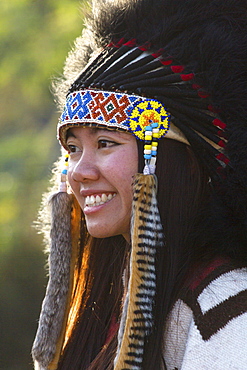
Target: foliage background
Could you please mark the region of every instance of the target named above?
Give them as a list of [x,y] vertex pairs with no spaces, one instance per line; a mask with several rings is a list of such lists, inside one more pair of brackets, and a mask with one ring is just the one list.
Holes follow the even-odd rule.
[[41,237],[32,226],[37,214],[42,193],[46,190],[51,172],[52,164],[59,154],[59,146],[56,141],[56,124],[58,117],[50,90],[51,77],[61,73],[64,60],[76,36],[80,34],[83,22],[81,9],[87,5],[76,0],[0,0],[1,7],[0,30],[0,153],[1,157],[0,172],[0,323],[1,330],[0,343],[0,370],[22,370],[32,369],[32,362],[30,352],[37,325],[37,321],[46,283],[45,262]]

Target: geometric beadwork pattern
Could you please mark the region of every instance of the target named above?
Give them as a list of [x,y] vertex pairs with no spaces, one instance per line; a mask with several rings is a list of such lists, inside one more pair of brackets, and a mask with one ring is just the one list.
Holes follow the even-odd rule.
[[170,117],[162,104],[154,99],[147,99],[140,96],[108,91],[104,91],[85,89],[86,90],[75,91],[70,94],[67,99],[64,110],[60,118],[58,125],[58,132],[61,142],[64,139],[62,133],[63,129],[70,126],[94,124],[109,127],[122,129],[131,132],[139,139],[144,140],[144,130],[146,126],[153,122],[157,123],[160,130],[159,138],[165,135],[169,128],[169,123]]

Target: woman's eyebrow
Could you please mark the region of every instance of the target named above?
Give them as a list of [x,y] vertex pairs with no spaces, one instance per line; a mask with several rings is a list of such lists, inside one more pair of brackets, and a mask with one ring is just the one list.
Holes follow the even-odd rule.
[[76,138],[76,137],[71,130],[70,128],[68,131],[67,129],[66,137],[66,141],[69,137],[73,137]]
[[[123,135],[121,135],[126,133],[126,132],[114,129],[114,130],[106,128],[100,127],[90,127],[90,135],[94,136],[95,135],[99,133],[99,132],[104,133],[113,133],[115,134],[120,138],[118,139],[123,138]],[[70,137],[77,138],[76,134],[74,133],[72,129],[68,129],[66,135],[66,142]]]
[[108,128],[103,128],[99,127],[101,128],[92,128],[92,130],[95,130],[91,132],[93,133],[99,132],[100,129],[102,132],[109,133],[113,133],[118,136],[120,137],[124,137],[123,136],[122,134],[126,134],[127,132],[119,130]]

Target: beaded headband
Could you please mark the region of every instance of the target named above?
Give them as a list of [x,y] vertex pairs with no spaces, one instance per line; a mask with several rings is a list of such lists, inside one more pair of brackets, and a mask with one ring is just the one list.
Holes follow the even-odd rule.
[[[103,91],[92,90],[91,89],[72,92],[68,95],[65,107],[58,124],[58,136],[60,141],[64,148],[68,150],[66,143],[66,132],[70,127],[77,126],[85,126],[87,125],[121,130],[132,133],[138,139],[145,141],[144,150],[144,157],[145,161],[154,166],[157,152],[158,140],[165,136],[188,144],[188,142],[180,130],[170,123],[170,115],[165,108],[162,103],[154,99],[148,99],[140,96],[127,94],[119,92]],[[155,169],[153,166],[151,172],[153,173]]]

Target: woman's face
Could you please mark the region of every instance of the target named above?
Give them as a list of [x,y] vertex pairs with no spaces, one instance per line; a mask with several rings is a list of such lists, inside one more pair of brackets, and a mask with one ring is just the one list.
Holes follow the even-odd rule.
[[138,156],[136,139],[131,134],[115,131],[86,127],[77,127],[69,130],[67,145],[70,151],[70,155],[68,175],[68,181],[84,213],[87,227],[90,234],[95,237],[102,238],[122,234],[128,241],[130,236],[130,219],[133,193],[132,188],[133,176],[138,172]]

